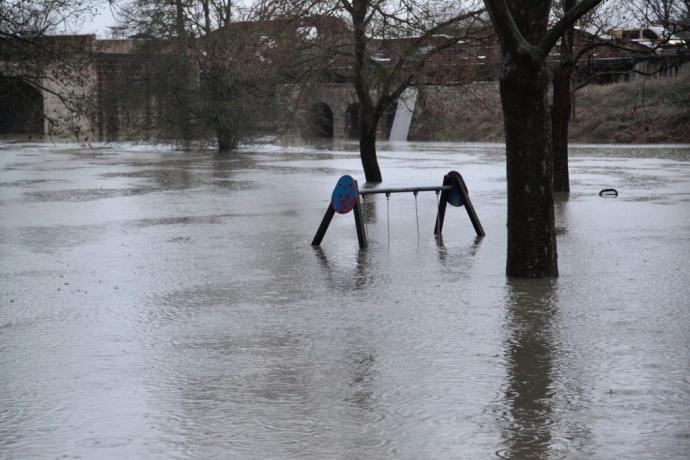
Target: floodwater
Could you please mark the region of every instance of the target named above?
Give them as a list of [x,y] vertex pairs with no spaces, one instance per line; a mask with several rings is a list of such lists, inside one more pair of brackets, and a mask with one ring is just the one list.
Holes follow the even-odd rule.
[[[462,172],[487,236],[478,241],[463,208],[448,208],[442,245],[433,238],[436,199],[434,193],[420,193],[416,207],[412,194],[371,197],[365,209],[370,248],[359,251],[352,215],[336,215],[320,249],[309,246],[339,175],[362,176],[354,143],[314,147],[255,145],[229,156],[134,145],[80,147],[1,143],[0,156],[0,458],[169,459],[173,458],[266,459],[444,459],[449,458],[686,459],[690,448],[690,146],[582,146],[571,149],[572,194],[556,204],[561,278],[545,281],[509,280],[504,276],[506,207],[503,151],[500,145],[418,143],[379,146],[385,186],[437,185],[449,169]],[[619,190],[619,198],[599,198],[598,191],[611,186]]]

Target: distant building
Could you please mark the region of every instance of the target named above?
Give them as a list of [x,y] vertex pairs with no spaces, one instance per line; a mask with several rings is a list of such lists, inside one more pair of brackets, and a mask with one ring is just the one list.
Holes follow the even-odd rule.
[[129,30],[126,26],[110,26],[112,27],[108,27],[110,31],[109,35],[111,39],[123,39],[128,38],[128,34]]
[[663,27],[657,26],[650,26],[646,27],[631,29],[613,29],[610,36],[615,43],[626,45],[634,44],[641,45],[653,50],[657,54],[670,56],[687,53],[687,48],[689,44],[686,40]]

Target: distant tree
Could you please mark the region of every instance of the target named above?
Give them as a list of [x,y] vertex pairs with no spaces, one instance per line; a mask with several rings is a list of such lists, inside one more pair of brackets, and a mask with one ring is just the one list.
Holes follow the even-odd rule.
[[640,26],[644,27],[651,26],[657,26],[662,28],[662,35],[661,39],[668,42],[671,38],[674,35],[687,33],[690,29],[690,1],[686,0],[627,0],[626,3],[629,9],[631,18]]
[[[575,86],[573,80],[574,73],[583,57],[587,56],[597,48],[605,47],[618,49],[640,57],[658,55],[669,45],[679,49],[677,34],[682,35],[690,31],[690,2],[686,0],[630,0],[626,2],[613,3],[592,10],[580,19],[580,30],[594,37],[589,43],[583,43],[577,54],[574,54],[574,26],[569,27],[561,39],[559,51],[560,60],[554,70],[552,78],[553,92],[551,116],[554,171],[554,190],[560,192],[570,192],[568,158],[568,129],[573,108],[574,92],[591,81],[580,82]],[[625,42],[614,42],[608,37],[601,37],[603,32],[609,32],[615,28],[624,28],[631,29],[637,27],[641,30],[649,26],[656,26],[661,35],[654,41],[649,41],[649,47],[628,47]],[[577,0],[560,0],[560,13],[572,9],[576,4]],[[662,64],[657,71],[661,72],[668,70]],[[635,73],[646,74],[637,69]],[[597,78],[596,72],[592,77]],[[685,45],[690,46],[690,42]]]
[[[341,5],[352,19],[353,37],[353,69],[351,78],[360,104],[360,154],[366,178],[368,182],[381,182],[382,178],[376,155],[376,139],[379,122],[387,111],[395,104],[406,89],[415,82],[428,60],[434,55],[452,46],[467,35],[468,26],[459,30],[452,27],[461,21],[476,17],[481,11],[463,9],[459,12],[442,14],[420,2],[392,2],[365,0],[341,1]],[[398,42],[404,44],[391,55],[388,62],[375,59],[376,48],[370,45],[373,39],[406,39]]]
[[[478,16],[482,11],[463,8],[458,11],[431,9],[428,2],[394,2],[379,0],[341,0],[341,6],[349,15],[352,21],[353,35],[353,69],[351,77],[360,105],[360,155],[367,182],[382,182],[382,177],[376,154],[376,141],[378,126],[385,113],[395,104],[406,89],[413,84],[429,59],[434,55],[454,45],[462,38],[466,37],[471,27],[467,25],[459,30],[451,26]],[[404,45],[391,56],[390,62],[380,63],[372,54],[377,50],[371,46],[372,39],[388,39],[409,37],[409,41],[401,41]]]
[[[467,2],[460,8],[456,2],[444,2],[377,0],[330,0],[321,2],[301,1],[270,0],[266,3],[274,5],[274,9],[297,19],[315,15],[327,15],[339,18],[351,26],[349,37],[330,48],[333,54],[321,53],[326,59],[321,65],[336,57],[342,59],[350,70],[348,77],[353,86],[359,102],[359,139],[360,155],[367,182],[382,182],[382,176],[377,158],[376,147],[377,133],[381,120],[395,105],[405,90],[412,85],[419,82],[426,63],[435,55],[451,47],[471,32],[473,22],[479,20],[482,10],[473,2]],[[396,45],[384,46],[392,41]]]
[[[554,191],[561,192],[569,192],[570,188],[569,181],[568,152],[568,131],[572,108],[572,78],[575,67],[575,62],[573,54],[574,25],[570,25],[561,38],[559,51],[560,57],[559,62],[554,70],[552,78],[552,106],[551,110],[553,167],[554,175]],[[577,0],[561,0],[562,11],[568,11],[576,5]]]
[[[575,24],[568,27],[560,39],[560,44],[558,48],[559,60],[558,64],[554,67],[552,77],[552,105],[551,110],[553,166],[554,172],[554,192],[570,192],[568,158],[568,132],[572,112],[573,90],[573,77],[580,58],[586,54],[582,53],[574,56]],[[604,29],[610,29],[614,25],[610,19],[621,13],[618,5],[613,9],[594,8],[582,16],[578,22],[582,34],[589,33],[597,38]],[[571,10],[577,5],[577,0],[560,0],[555,5],[556,18],[560,19],[565,11]],[[611,41],[595,40],[593,46],[598,46]]]
[[580,18],[603,0],[582,0],[569,10],[549,29],[548,25],[552,1],[523,2],[516,0],[484,0],[501,43],[504,57],[500,88],[504,119],[507,158],[506,162],[508,189],[508,249],[506,271],[508,276],[531,278],[556,277],[558,273],[553,194],[553,166],[550,117],[547,105],[547,88],[549,80],[545,62],[548,55],[559,39]]
[[271,58],[271,50],[258,29],[243,26],[257,18],[254,10],[236,8],[232,0],[176,0],[172,3],[165,0],[135,0],[121,8],[122,23],[130,25],[144,39],[140,51],[142,56],[158,54],[148,67],[148,78],[153,81],[153,93],[161,115],[161,135],[184,143],[209,133],[216,139],[219,152],[234,149],[240,140],[251,136],[255,127],[264,118],[278,80],[278,67]]

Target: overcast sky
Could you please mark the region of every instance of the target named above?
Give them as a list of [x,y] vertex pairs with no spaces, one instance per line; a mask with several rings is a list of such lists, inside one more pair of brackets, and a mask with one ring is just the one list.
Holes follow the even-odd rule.
[[104,1],[102,6],[101,6],[97,16],[93,19],[92,23],[88,27],[94,29],[90,32],[94,32],[98,35],[106,35],[109,31],[106,27],[116,25],[116,20],[113,16],[111,9],[107,1]]
[[79,23],[66,25],[64,31],[57,31],[64,33],[95,34],[100,38],[108,38],[110,31],[107,27],[116,25],[116,20],[113,16],[108,0],[93,0],[97,7],[95,16],[87,18],[83,18]]

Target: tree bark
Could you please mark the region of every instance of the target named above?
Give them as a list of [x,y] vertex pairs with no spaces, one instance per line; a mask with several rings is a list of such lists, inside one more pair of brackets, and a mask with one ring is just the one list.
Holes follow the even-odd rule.
[[508,232],[508,245],[506,271],[508,276],[530,278],[557,277],[558,273],[553,194],[553,169],[551,145],[551,130],[547,99],[548,74],[543,62],[529,65],[523,62],[516,66],[509,58],[505,64],[500,86],[504,120],[507,156],[508,210],[507,224]]

